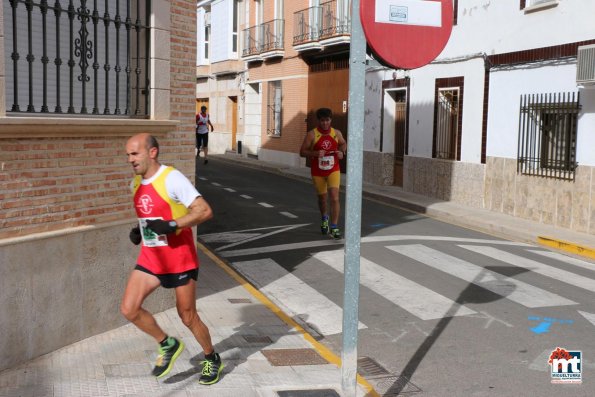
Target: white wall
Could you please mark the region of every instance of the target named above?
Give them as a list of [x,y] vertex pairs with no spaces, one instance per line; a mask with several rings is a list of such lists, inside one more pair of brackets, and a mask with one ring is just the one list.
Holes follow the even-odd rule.
[[[565,92],[576,92],[577,88],[575,83],[576,69],[576,61],[570,63],[565,65],[535,67],[525,66],[521,68],[492,70],[490,76],[490,90],[489,95],[487,156],[510,158],[517,158],[519,126],[519,111],[521,94],[533,94]],[[579,133],[584,127],[579,124]],[[592,153],[589,157],[593,157]]]
[[581,114],[579,114],[577,144],[577,162],[581,165],[595,166],[595,90],[595,86],[592,86],[588,89],[580,89],[580,102],[582,106]]
[[516,51],[526,49],[545,47],[573,42],[594,39],[595,0],[559,0],[558,5],[551,8],[527,13],[519,8],[519,0],[459,0],[458,23],[454,26],[449,42],[439,58],[460,56],[480,52],[485,52],[489,55]]

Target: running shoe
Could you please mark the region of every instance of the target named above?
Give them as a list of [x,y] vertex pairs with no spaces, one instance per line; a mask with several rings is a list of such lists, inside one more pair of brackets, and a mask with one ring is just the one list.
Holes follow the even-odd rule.
[[218,382],[222,371],[224,367],[221,361],[220,355],[214,352],[214,360],[204,359],[206,360],[202,361],[203,367],[200,378],[199,379],[199,383],[205,385],[210,385]]
[[172,368],[175,361],[180,355],[184,348],[184,343],[176,338],[169,337],[168,341],[169,345],[165,347],[159,345],[158,354],[155,367],[151,373],[158,378],[160,378],[168,374]]
[[341,233],[339,229],[337,228],[331,228],[330,231],[330,235],[335,239],[341,239]]
[[325,235],[329,233],[329,221],[328,217],[324,217],[321,222],[321,232],[324,236]]

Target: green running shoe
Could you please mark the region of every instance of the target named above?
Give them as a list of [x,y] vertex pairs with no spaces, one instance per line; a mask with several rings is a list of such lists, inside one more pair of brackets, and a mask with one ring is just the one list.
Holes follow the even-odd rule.
[[210,360],[206,359],[202,361],[203,367],[200,378],[199,379],[199,383],[205,385],[210,385],[218,382],[222,371],[224,367],[221,361],[219,354],[215,353],[215,360]]
[[331,228],[330,231],[330,235],[335,239],[340,239],[342,238],[340,230],[337,228]]
[[329,233],[329,221],[328,217],[324,217],[321,222],[321,232],[324,236],[325,235]]
[[157,359],[156,364],[152,372],[152,374],[158,378],[160,378],[168,374],[172,368],[175,361],[180,355],[184,348],[184,343],[173,337],[169,337],[169,346],[165,347],[159,346],[158,352],[159,352]]

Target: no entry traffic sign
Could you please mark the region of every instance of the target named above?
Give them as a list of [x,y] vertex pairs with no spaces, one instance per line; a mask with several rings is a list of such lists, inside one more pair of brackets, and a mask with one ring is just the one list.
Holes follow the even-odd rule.
[[404,69],[413,69],[426,65],[436,58],[444,48],[451,34],[453,18],[453,7],[452,0],[363,0],[360,6],[360,14],[362,26],[367,42],[377,56],[385,63],[395,68]]

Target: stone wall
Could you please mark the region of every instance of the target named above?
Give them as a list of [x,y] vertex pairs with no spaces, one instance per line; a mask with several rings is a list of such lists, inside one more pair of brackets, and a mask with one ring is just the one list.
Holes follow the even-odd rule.
[[363,182],[379,185],[392,185],[394,181],[394,153],[385,153],[368,151],[364,151],[363,156]]
[[485,205],[487,209],[543,223],[586,233],[595,234],[595,215],[592,210],[595,206],[595,167],[578,166],[574,181],[569,181],[543,177],[522,175],[517,173],[517,163],[516,159],[488,157],[486,163],[486,179],[485,186],[486,196]]
[[417,157],[405,156],[404,161],[404,190],[410,192],[447,201],[452,201],[475,208],[483,208],[484,202],[484,182],[485,164],[468,163],[446,160]]

